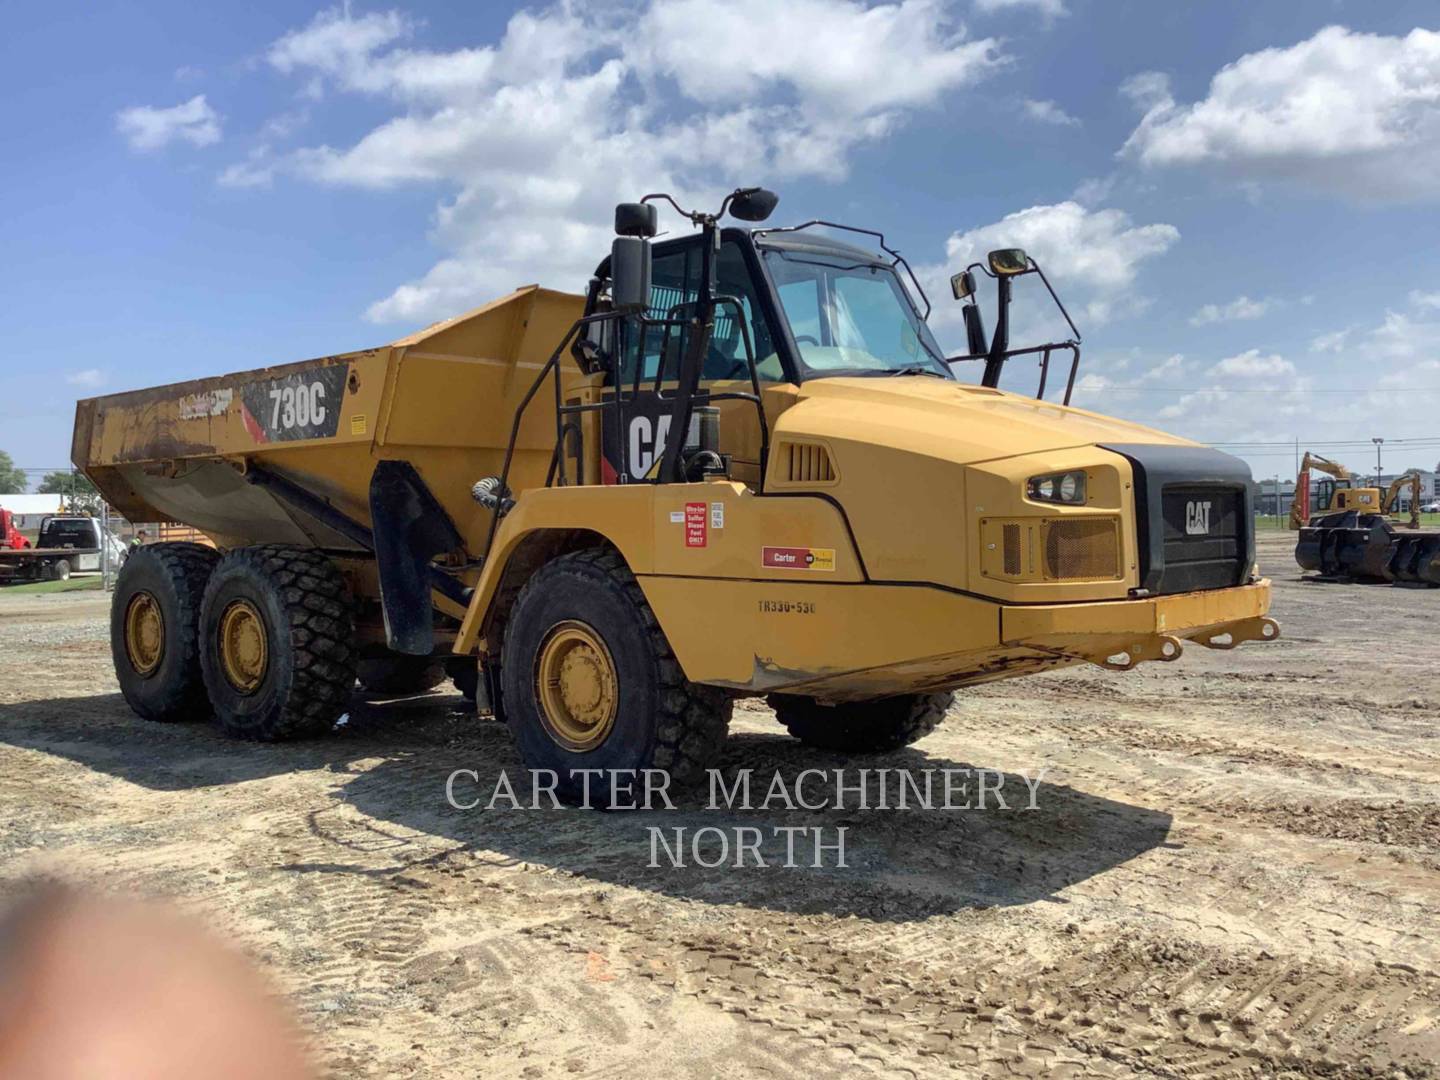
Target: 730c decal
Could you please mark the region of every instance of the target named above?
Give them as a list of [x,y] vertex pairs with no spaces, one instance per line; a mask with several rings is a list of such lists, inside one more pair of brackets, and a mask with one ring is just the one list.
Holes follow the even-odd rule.
[[262,380],[244,385],[241,389],[245,425],[257,442],[289,441],[333,437],[337,431],[349,364],[337,363],[309,368],[273,379]]

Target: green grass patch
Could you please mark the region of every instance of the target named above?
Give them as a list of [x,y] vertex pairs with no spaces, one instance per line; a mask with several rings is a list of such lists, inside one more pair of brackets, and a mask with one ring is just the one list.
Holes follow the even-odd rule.
[[57,593],[91,590],[100,591],[102,583],[99,574],[94,576],[82,577],[74,577],[65,581],[45,581],[6,586],[0,584],[0,595],[22,595]]
[[[1273,515],[1262,515],[1255,518],[1257,532],[1272,530],[1282,530],[1287,528],[1287,519],[1283,518],[1277,520]],[[1422,528],[1431,529],[1440,527],[1440,514],[1433,514],[1420,515]],[[1408,527],[1409,517],[1408,513],[1390,515],[1390,520],[1393,525],[1402,528]]]

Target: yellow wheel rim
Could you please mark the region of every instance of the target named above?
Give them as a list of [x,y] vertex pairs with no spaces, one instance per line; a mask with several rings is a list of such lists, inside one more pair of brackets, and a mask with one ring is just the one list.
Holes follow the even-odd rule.
[[127,606],[124,621],[124,644],[130,665],[141,677],[148,677],[157,669],[164,655],[165,635],[165,624],[158,600],[150,592],[140,591],[132,596]]
[[261,685],[268,667],[268,640],[263,620],[254,606],[247,600],[235,600],[226,608],[220,619],[218,649],[223,671],[228,682],[242,694],[252,693]]
[[542,722],[547,732],[556,743],[572,751],[587,752],[600,746],[613,728],[618,704],[617,675],[611,654],[597,632],[583,622],[568,620],[551,627],[539,650],[535,670],[535,682]]

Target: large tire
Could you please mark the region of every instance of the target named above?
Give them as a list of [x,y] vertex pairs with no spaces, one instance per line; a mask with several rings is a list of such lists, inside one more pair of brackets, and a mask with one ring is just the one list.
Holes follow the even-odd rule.
[[71,576],[71,566],[68,560],[61,558],[52,563],[49,568],[49,575],[52,580],[59,581],[68,581]]
[[[677,788],[699,781],[717,756],[726,735],[733,702],[724,691],[688,682],[643,594],[622,558],[610,549],[590,549],[556,558],[531,576],[512,609],[504,631],[500,678],[504,704],[503,715],[527,768],[548,769],[559,775],[558,794],[569,802],[582,802],[583,782],[572,770],[663,770]],[[562,732],[542,702],[539,669],[559,633],[587,633],[602,644],[613,676],[609,727],[597,722],[593,730],[604,734],[581,750],[565,744]],[[592,779],[589,805],[607,808],[610,791],[607,775]],[[636,794],[644,788],[637,772]],[[629,801],[622,789],[620,803]]]
[[260,741],[276,741],[317,736],[328,732],[345,709],[355,682],[354,605],[350,592],[334,563],[321,552],[278,545],[261,545],[233,550],[223,558],[210,577],[201,611],[201,669],[219,727],[231,736]]
[[359,659],[356,676],[362,687],[372,692],[382,694],[417,694],[431,691],[447,678],[443,661],[429,656],[421,657],[392,653],[382,656]]
[[771,694],[767,700],[781,722],[795,738],[808,745],[826,749],[855,752],[887,752],[913,743],[936,730],[952,703],[954,694],[940,693],[903,695],[879,700],[825,706],[808,697],[779,694]]
[[[118,575],[112,600],[111,639],[113,663],[122,694],[132,710],[145,719],[166,722],[206,718],[211,712],[200,669],[199,619],[206,583],[220,556],[214,549],[194,543],[158,543],[141,548],[126,562]],[[138,640],[127,642],[127,622]]]

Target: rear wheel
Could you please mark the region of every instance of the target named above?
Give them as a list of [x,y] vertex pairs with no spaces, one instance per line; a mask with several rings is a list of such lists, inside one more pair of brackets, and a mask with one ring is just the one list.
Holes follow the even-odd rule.
[[[559,777],[558,794],[575,803],[585,797],[581,770],[607,770],[599,776],[591,775],[590,805],[609,806],[609,770],[663,770],[680,786],[700,779],[721,749],[733,704],[723,691],[687,682],[633,575],[617,553],[602,548],[568,554],[549,563],[532,576],[518,598],[505,628],[500,674],[505,718],[528,768],[553,770]],[[637,793],[643,783],[637,772]]]
[[844,703],[831,706],[822,705],[809,697],[779,694],[771,694],[767,700],[791,735],[808,745],[826,749],[856,752],[885,752],[914,743],[938,728],[955,695],[948,693],[902,695],[874,701]]
[[357,677],[363,687],[372,692],[386,694],[419,694],[433,689],[447,678],[443,661],[428,656],[420,657],[394,653],[377,657],[368,657],[360,660],[357,667]]
[[231,736],[272,742],[327,733],[346,707],[356,676],[352,598],[335,564],[320,552],[277,545],[263,545],[237,549],[225,555],[210,577],[201,610],[201,667],[206,689],[220,727]]
[[199,615],[206,583],[220,556],[214,549],[191,543],[163,543],[146,546],[126,562],[119,573],[112,601],[111,626],[112,658],[122,694],[134,712],[147,719],[168,722],[209,716],[210,710],[201,674],[199,654]]
[[71,573],[71,567],[69,561],[63,558],[57,560],[48,566],[49,571],[48,575],[51,580],[63,581],[69,580]]

